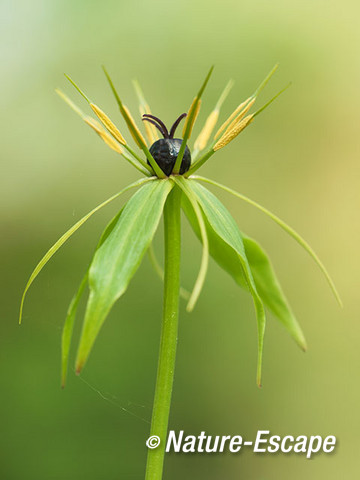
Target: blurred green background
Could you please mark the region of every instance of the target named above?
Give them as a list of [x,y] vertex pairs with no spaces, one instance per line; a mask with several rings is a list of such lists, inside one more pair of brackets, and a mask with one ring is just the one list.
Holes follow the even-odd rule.
[[[336,453],[307,459],[293,455],[256,455],[252,453],[205,455],[168,455],[164,479],[242,479],[253,480],[354,478],[359,468],[359,384],[358,380],[359,296],[359,113],[360,109],[359,4],[355,1],[260,1],[256,2],[188,0],[183,1],[1,1],[1,113],[0,244],[1,248],[0,431],[0,478],[6,480],[143,479],[156,369],[162,301],[161,284],[146,258],[123,300],[118,302],[104,326],[86,368],[79,379],[71,369],[66,390],[60,390],[60,334],[66,310],[104,226],[124,200],[106,208],[84,226],[52,260],[35,283],[27,299],[22,328],[16,324],[21,293],[32,268],[47,249],[66,229],[94,206],[137,178],[137,173],[106,146],[53,92],[59,86],[86,109],[86,105],[61,75],[68,72],[101,107],[125,130],[100,67],[105,63],[133,114],[138,110],[131,80],[138,77],[153,111],[169,124],[189,105],[211,63],[217,67],[205,94],[197,132],[229,77],[236,83],[223,109],[223,117],[250,94],[278,60],[281,67],[259,100],[260,106],[290,80],[294,85],[235,141],[210,160],[201,172],[261,202],[285,219],[309,241],[329,269],[342,296],[345,309],[339,309],[323,277],[309,257],[273,223],[257,211],[222,192],[217,192],[245,232],[259,240],[269,253],[285,291],[305,331],[310,350],[304,355],[270,315],[265,340],[263,389],[256,388],[256,323],[251,301],[212,261],[200,302],[190,316],[182,304],[177,365],[170,426],[194,434],[239,434],[252,439],[258,429],[270,429],[273,434],[337,435]],[[201,251],[197,240],[184,224],[182,283],[189,288],[194,282]],[[158,253],[162,250],[161,228],[155,242]]]

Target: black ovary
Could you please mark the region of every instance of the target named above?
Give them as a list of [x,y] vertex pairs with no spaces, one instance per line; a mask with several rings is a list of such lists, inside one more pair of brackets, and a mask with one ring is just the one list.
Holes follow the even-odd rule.
[[[176,138],[164,138],[160,139],[153,143],[149,150],[154,159],[164,173],[168,176],[171,174],[173,169],[183,140]],[[189,149],[186,144],[179,174],[183,174],[189,170],[191,163],[191,154]]]

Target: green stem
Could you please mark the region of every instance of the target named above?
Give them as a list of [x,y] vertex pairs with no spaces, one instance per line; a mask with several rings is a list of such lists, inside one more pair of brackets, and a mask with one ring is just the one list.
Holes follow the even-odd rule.
[[164,297],[162,330],[161,335],[159,358],[150,436],[157,435],[160,439],[160,445],[155,449],[149,449],[148,454],[145,480],[162,480],[162,475],[165,451],[172,392],[174,375],[177,342],[180,277],[181,224],[180,222],[181,190],[175,186],[169,195],[164,208],[165,259]]

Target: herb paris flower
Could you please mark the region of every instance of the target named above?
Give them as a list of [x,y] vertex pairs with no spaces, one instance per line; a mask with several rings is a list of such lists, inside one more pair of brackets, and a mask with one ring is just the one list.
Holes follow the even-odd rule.
[[[250,293],[254,302],[258,331],[258,356],[257,381],[260,386],[266,307],[280,321],[302,349],[306,349],[305,338],[282,290],[267,255],[257,242],[242,233],[226,207],[202,184],[206,183],[220,188],[261,210],[297,241],[313,258],[324,274],[340,304],[340,298],[332,281],[324,266],[307,242],[281,219],[254,201],[215,181],[194,174],[216,152],[227,145],[245,129],[283,90],[257,111],[250,113],[259,95],[276,69],[276,65],[254,93],[239,105],[213,135],[222,105],[232,86],[232,82],[228,83],[196,140],[191,153],[188,145],[200,108],[202,95],[211,75],[212,67],[187,113],[180,116],[169,131],[160,119],[152,115],[139,84],[134,82],[146,133],[144,138],[129,110],[122,102],[108,73],[104,70],[122,115],[135,142],[145,156],[145,160],[129,146],[121,132],[104,112],[86,96],[71,79],[67,77],[89,104],[97,119],[85,114],[61,90],[56,91],[107,144],[146,177],[129,185],[92,210],[67,231],[50,249],[40,261],[29,278],[21,301],[20,316],[21,321],[24,299],[29,287],[45,265],[57,251],[92,215],[127,191],[138,188],[136,192],[107,226],[100,239],[93,257],[81,283],[69,307],[62,335],[62,386],[66,379],[70,346],[77,307],[87,285],[90,290],[76,360],[76,372],[80,373],[91,351],[101,328],[114,303],[124,294],[144,255],[148,251],[155,267],[164,280],[164,312],[157,381],[151,431],[162,438],[166,435],[170,405],[176,349],[179,294],[188,299],[187,311],[193,310],[205,280],[209,255],[232,277],[238,285]],[[179,271],[180,263],[180,211],[181,207],[203,247],[200,269],[191,294],[180,287]],[[164,215],[165,235],[165,259],[164,272],[157,262],[151,244],[162,215]],[[156,451],[149,452],[146,478],[161,478],[164,452],[160,446]],[[173,138],[181,119],[186,119],[181,138]],[[165,138],[159,139],[157,129]]]

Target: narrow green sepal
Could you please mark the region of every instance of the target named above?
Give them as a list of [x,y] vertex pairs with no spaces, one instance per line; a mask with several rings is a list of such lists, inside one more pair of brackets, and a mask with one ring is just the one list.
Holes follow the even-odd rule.
[[212,65],[210,68],[208,73],[197,95],[198,99],[200,99],[207,85],[210,78],[215,67],[215,65]]
[[287,85],[274,96],[264,105],[252,115],[255,117],[261,113],[274,101],[284,92],[293,84],[291,82]]
[[257,89],[252,96],[253,97],[257,97],[265,87],[269,81],[276,71],[279,66],[279,62],[278,64],[277,62],[265,78],[261,83]]
[[193,178],[218,187],[253,206],[265,214],[281,227],[288,234],[311,256],[322,272],[326,279],[337,301],[341,307],[343,306],[342,301],[335,285],[325,266],[310,245],[291,227],[276,215],[258,203],[242,194],[228,187],[208,178],[198,176],[194,176]]
[[65,232],[45,254],[32,272],[26,285],[21,299],[19,317],[19,323],[21,325],[23,308],[26,294],[33,282],[47,263],[52,257],[73,234],[95,213],[127,191],[133,188],[137,187],[154,180],[153,178],[145,178],[137,181],[129,185],[96,207],[83,217],[66,232]]
[[187,311],[190,312],[193,310],[202,290],[205,280],[208,267],[209,253],[209,244],[203,214],[199,204],[197,198],[192,189],[189,181],[185,180],[182,176],[172,177],[176,184],[180,187],[184,194],[188,199],[192,207],[195,214],[200,233],[201,240],[203,245],[203,249],[201,262],[199,272],[194,286],[187,305]]
[[185,150],[187,142],[189,138],[190,133],[193,126],[193,121],[196,114],[200,99],[205,89],[213,71],[214,67],[213,65],[209,71],[196,97],[191,110],[187,119],[186,118],[187,126],[185,132],[183,136],[183,140],[173,169],[173,174],[179,174],[181,164]]
[[103,66],[103,70],[113,93],[118,104],[120,112],[124,119],[132,136],[143,151],[148,159],[151,166],[158,178],[165,178],[165,175],[154,159],[149,151],[145,142],[142,136],[134,124],[122,102],[119,96],[112,80],[105,67]]
[[[235,275],[237,282],[241,280],[252,296],[256,314],[258,330],[258,351],[257,374],[257,382],[260,387],[261,383],[261,372],[264,338],[266,319],[265,312],[262,300],[258,292],[246,254],[245,248],[242,236],[234,220],[228,211],[216,197],[204,187],[197,182],[191,179],[187,180],[189,186],[196,196],[196,197],[204,215],[207,234],[209,242],[210,254],[215,257],[217,256],[216,252],[220,255],[221,259],[219,263],[233,263],[237,270]],[[191,210],[184,199],[184,210],[195,232],[198,236],[198,229]]]

